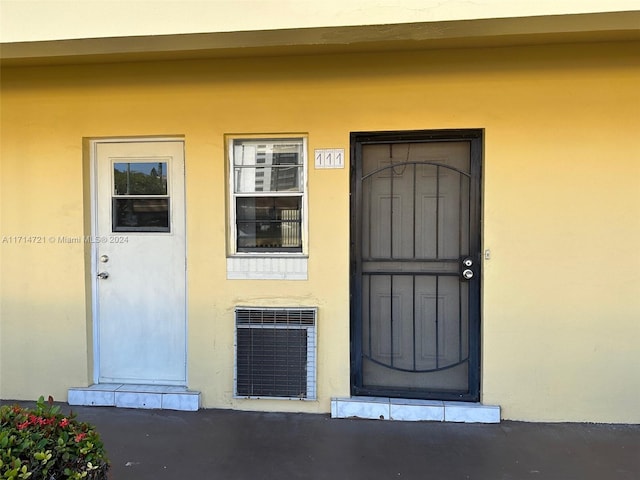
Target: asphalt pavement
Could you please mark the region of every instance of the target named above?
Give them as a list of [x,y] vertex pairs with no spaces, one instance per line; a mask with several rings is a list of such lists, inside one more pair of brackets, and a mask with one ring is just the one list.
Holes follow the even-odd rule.
[[111,480],[191,480],[298,480],[498,480],[517,479],[546,480],[640,480],[640,425],[613,425],[564,423],[552,424],[503,421],[499,424],[461,424],[430,422],[399,422],[379,420],[331,419],[328,415],[204,410],[193,412],[124,409],[109,407],[72,407],[79,420],[93,423],[101,435],[111,463]]
[[488,425],[346,419],[332,419],[327,415],[247,412],[224,410],[202,410],[195,412],[154,411],[88,407],[75,409],[79,419],[93,423],[101,434],[112,465],[112,480],[216,479],[231,480],[393,480],[505,480],[509,479],[556,480],[640,480],[640,425],[549,424],[514,422]]

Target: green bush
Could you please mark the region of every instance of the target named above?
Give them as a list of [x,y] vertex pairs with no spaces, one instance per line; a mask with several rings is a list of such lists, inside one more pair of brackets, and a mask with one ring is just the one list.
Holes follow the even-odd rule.
[[74,414],[64,415],[60,412],[60,407],[54,406],[52,396],[46,404],[41,396],[33,409],[17,406],[0,406],[0,479],[15,480],[21,479],[40,480],[84,479],[89,480],[106,480],[109,466],[99,435],[91,425],[77,421]]

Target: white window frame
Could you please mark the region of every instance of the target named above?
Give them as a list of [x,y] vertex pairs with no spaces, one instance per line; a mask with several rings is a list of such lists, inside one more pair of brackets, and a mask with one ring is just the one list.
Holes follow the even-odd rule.
[[[230,135],[225,136],[228,201],[227,238],[227,279],[266,279],[307,280],[307,261],[309,248],[308,233],[308,140],[306,134],[291,134]],[[301,232],[302,252],[273,251],[239,252],[237,248],[236,205],[236,193],[234,189],[234,143],[243,140],[253,142],[259,141],[270,142],[280,142],[288,140],[302,141],[301,218]],[[278,192],[274,192],[273,196],[277,196]]]

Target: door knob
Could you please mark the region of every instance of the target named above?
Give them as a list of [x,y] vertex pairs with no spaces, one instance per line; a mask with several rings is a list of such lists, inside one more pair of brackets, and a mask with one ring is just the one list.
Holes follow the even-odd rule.
[[107,272],[101,272],[97,274],[97,278],[102,279],[107,279],[109,277],[109,273]]
[[462,276],[467,280],[468,280],[472,278],[474,274],[472,270],[470,269],[465,269],[464,271],[463,269]]

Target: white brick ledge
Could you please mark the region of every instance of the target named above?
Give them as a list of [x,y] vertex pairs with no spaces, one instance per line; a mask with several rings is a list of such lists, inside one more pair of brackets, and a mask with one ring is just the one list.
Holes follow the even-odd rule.
[[308,276],[308,257],[277,257],[227,257],[227,279],[282,280],[307,280]]
[[406,421],[431,421],[469,423],[500,423],[500,407],[468,402],[456,402],[404,399],[400,399],[381,397],[353,397],[349,398],[332,398],[331,403],[331,418],[355,418],[389,420]]

